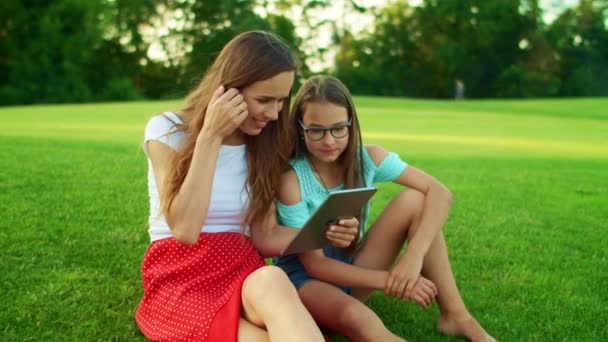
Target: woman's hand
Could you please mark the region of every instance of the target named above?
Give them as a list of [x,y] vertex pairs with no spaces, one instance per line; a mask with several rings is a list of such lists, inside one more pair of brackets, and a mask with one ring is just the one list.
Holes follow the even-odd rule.
[[220,86],[214,93],[207,107],[204,124],[200,134],[209,137],[213,137],[223,139],[233,133],[248,116],[247,104],[242,96],[237,89],[233,88],[224,91],[224,87]]
[[390,272],[384,291],[388,295],[400,298],[410,298],[413,289],[420,276],[421,268],[422,268],[423,256],[415,253],[411,253],[409,249],[400,257],[400,259]]
[[351,244],[359,234],[359,223],[358,219],[353,217],[354,218],[342,219],[338,220],[337,224],[328,225],[326,232],[326,237],[332,245],[336,247],[343,248],[350,246]]

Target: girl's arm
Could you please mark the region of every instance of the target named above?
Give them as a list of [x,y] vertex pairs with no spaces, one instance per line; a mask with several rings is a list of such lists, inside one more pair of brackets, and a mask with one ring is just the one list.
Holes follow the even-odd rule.
[[[378,289],[383,287],[388,276],[388,272],[384,272],[359,268],[327,257],[323,253],[323,249],[300,253],[299,257],[303,265],[309,274],[313,277],[336,285],[343,286],[367,288],[374,288]],[[295,171],[291,170],[284,174],[281,178],[278,194],[278,200],[285,205],[296,205],[301,202],[301,196],[299,182]],[[295,213],[290,217],[291,221],[303,224],[308,218],[306,213]]]
[[[380,270],[367,269],[329,258],[324,255],[323,250],[320,249],[299,254],[299,258],[307,272],[313,278],[330,283],[337,286],[345,287],[369,289],[384,289],[389,276],[389,272]],[[421,307],[426,308],[435,298],[437,294],[436,286],[429,280],[421,276],[415,283],[410,295],[398,297],[403,300],[412,300],[418,303]]]
[[[278,256],[281,252],[299,232],[299,229],[287,227],[278,224],[276,220],[276,207],[273,205],[264,221],[258,225],[251,226],[251,236],[252,242],[263,257]],[[337,247],[348,247],[357,236],[359,223],[357,219],[346,219],[342,220],[341,225],[335,225],[329,226],[325,236],[331,244]]]
[[[389,277],[389,272],[380,270],[368,269],[339,261],[325,256],[322,249],[299,253],[299,258],[308,274],[317,279],[339,286],[358,288],[377,289],[383,289]],[[282,177],[278,196],[280,201],[286,205],[294,205],[300,202],[300,192],[298,180],[295,172],[289,171]],[[426,279],[421,279],[415,283],[413,290],[412,296],[407,298],[403,297],[404,300],[411,299],[416,301],[421,305],[425,307],[434,299],[436,292],[434,284]],[[297,218],[302,221],[307,218]]]
[[[423,257],[427,252],[432,242],[445,223],[447,219],[452,200],[452,194],[447,188],[435,178],[412,166],[408,166],[393,182],[417,190],[425,195],[423,214],[420,221],[420,227],[415,234],[411,237],[406,251]],[[378,166],[387,155],[389,153],[381,147],[376,145],[365,145],[373,162]]]
[[[416,233],[410,237],[406,251],[399,259],[391,272],[385,285],[385,293],[401,297],[409,297],[414,286],[420,276],[423,260],[431,244],[446,222],[453,195],[447,188],[433,177],[409,165],[393,182],[418,190],[424,194],[423,212]],[[387,155],[387,151],[378,146],[371,145],[366,147],[372,161],[378,166]]]
[[408,166],[405,170],[395,181],[396,183],[407,186],[422,192],[425,196],[422,215],[419,224],[419,228],[414,235],[410,237],[407,250],[422,256],[425,256],[431,244],[446,222],[452,202],[452,195],[448,188],[431,176],[414,167]]
[[379,270],[368,269],[356,266],[324,256],[323,249],[299,253],[299,258],[307,272],[311,277],[339,286],[356,288],[379,289],[383,289],[388,277],[388,272]]
[[[276,207],[273,205],[268,212],[265,220],[256,226],[251,226],[251,235],[253,244],[263,256],[278,256],[281,252],[299,232],[299,229],[289,228],[278,224],[276,218]],[[337,247],[348,247],[358,234],[359,223],[356,218],[341,220],[339,224],[327,226],[326,237],[331,244]],[[278,200],[286,204],[292,204],[300,201],[300,194],[299,185],[296,174],[292,169],[281,176],[277,194]]]

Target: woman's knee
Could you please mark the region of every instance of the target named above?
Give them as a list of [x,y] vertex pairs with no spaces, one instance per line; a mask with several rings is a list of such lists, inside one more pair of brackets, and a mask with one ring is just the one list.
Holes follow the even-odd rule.
[[244,297],[249,301],[266,303],[274,299],[283,299],[286,297],[293,296],[297,297],[297,293],[294,287],[289,280],[284,271],[277,267],[268,265],[260,268],[250,274],[245,280],[242,291]]

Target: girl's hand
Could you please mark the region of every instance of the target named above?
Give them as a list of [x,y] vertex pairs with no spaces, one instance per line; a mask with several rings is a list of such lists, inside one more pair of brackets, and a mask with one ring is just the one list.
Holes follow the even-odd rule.
[[352,218],[344,219],[340,219],[337,224],[329,225],[326,231],[326,237],[333,246],[340,248],[344,248],[350,246],[355,239],[358,235],[359,231],[359,221],[354,217]]
[[418,303],[422,308],[427,308],[430,303],[434,301],[436,296],[438,293],[437,289],[434,283],[428,279],[422,276],[420,276],[416,282],[411,292],[410,297],[402,297],[403,300],[412,300]]
[[248,114],[247,105],[243,97],[236,88],[231,88],[224,92],[224,87],[220,86],[214,93],[207,107],[204,124],[200,134],[218,138],[223,139],[233,133],[243,121],[247,118]]
[[421,269],[422,267],[423,257],[419,255],[415,255],[414,253],[408,253],[409,249],[401,257],[398,262],[393,268],[390,273],[384,289],[385,294],[395,297],[402,298],[410,298],[413,289],[420,276]]

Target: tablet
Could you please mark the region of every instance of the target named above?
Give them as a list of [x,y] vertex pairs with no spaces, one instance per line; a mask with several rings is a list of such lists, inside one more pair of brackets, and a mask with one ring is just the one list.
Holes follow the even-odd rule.
[[327,224],[334,223],[338,218],[352,217],[361,215],[362,210],[368,201],[377,190],[376,186],[352,189],[340,190],[330,193],[326,199],[317,209],[283,251],[281,255],[300,253],[308,250],[312,250],[322,248],[329,243],[325,236]]

